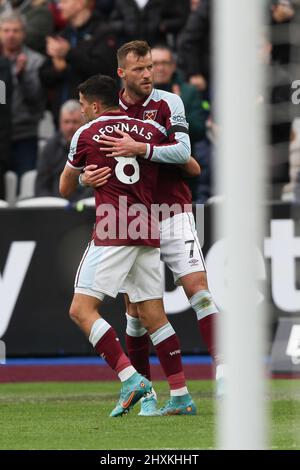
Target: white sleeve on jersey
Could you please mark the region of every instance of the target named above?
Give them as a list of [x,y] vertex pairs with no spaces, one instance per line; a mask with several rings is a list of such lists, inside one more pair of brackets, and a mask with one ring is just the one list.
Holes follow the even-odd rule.
[[89,127],[89,123],[88,125],[81,126],[75,133],[72,138],[68,155],[67,161],[67,165],[75,169],[83,169],[85,165],[85,146],[79,143],[79,140],[83,131],[88,127]]
[[150,156],[151,161],[156,162],[174,164],[182,164],[186,163],[189,159],[191,155],[191,149],[190,140],[188,134],[180,132],[175,132],[176,143],[157,146],[153,145],[153,152],[151,158]]
[[[188,131],[189,126],[186,120],[184,105],[182,99],[177,95],[173,93],[163,92],[160,90],[155,90],[159,98],[165,101],[169,110],[165,125],[166,129],[168,135],[174,135],[175,141],[168,144],[157,146],[151,146],[150,159],[155,162],[178,164],[184,164],[189,160],[191,153],[191,146]],[[153,97],[155,100],[155,95]]]

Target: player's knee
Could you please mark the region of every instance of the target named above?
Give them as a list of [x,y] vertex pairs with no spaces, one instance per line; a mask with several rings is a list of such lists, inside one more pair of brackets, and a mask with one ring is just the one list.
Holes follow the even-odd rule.
[[138,319],[139,319],[142,326],[144,328],[149,329],[147,328],[148,324],[148,320],[149,320],[147,315],[143,312],[138,312]]
[[127,311],[128,315],[130,315],[132,317],[137,318],[139,317],[136,305],[131,303],[129,303],[127,307]]
[[185,278],[182,278],[182,284],[184,288],[185,293],[189,300],[193,296],[200,291],[208,291],[207,277],[205,272],[202,273],[196,273],[192,275],[185,276]]
[[168,323],[168,320],[163,310],[161,311],[154,312],[150,315],[146,313],[142,312],[139,314],[139,318],[143,327],[146,329],[149,334],[151,334],[163,326],[167,323]]
[[73,301],[70,308],[69,313],[69,315],[71,319],[74,323],[79,324],[81,319],[81,312],[80,305],[76,302]]

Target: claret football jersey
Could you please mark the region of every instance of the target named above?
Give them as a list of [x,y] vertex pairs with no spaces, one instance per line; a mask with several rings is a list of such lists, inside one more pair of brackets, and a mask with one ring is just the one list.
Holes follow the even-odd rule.
[[[125,111],[127,115],[134,118],[151,120],[161,125],[167,134],[169,141],[159,148],[155,146],[156,142],[151,145],[151,153],[159,157],[162,162],[170,144],[178,144],[178,137],[181,143],[190,147],[190,142],[188,132],[188,125],[185,116],[185,112],[183,103],[180,97],[172,93],[162,90],[154,89],[148,97],[133,105],[126,102],[123,97],[123,89],[120,93],[119,105],[121,110]],[[165,164],[160,164],[159,173],[159,182],[157,190],[156,200],[158,204],[167,204],[171,206],[178,203],[183,209],[190,210],[192,201],[190,189],[184,180],[181,170],[175,165]]]
[[[151,162],[151,153],[150,142],[159,144],[165,142],[167,138],[165,130],[157,123],[130,118],[123,113],[117,112],[105,114],[83,126],[74,135],[70,147],[67,164],[71,167],[77,169],[83,169],[86,165],[94,164],[99,167],[111,167],[111,176],[106,184],[95,190],[96,212],[96,222],[94,234],[95,244],[111,246],[116,245],[141,245],[159,247],[159,238],[157,217],[153,206],[157,184],[159,164]],[[110,151],[105,152],[99,149],[105,146],[99,142],[103,134],[115,137],[120,137],[116,129],[122,130],[138,141],[147,143],[147,154],[146,159],[121,157],[115,158],[106,156]]]

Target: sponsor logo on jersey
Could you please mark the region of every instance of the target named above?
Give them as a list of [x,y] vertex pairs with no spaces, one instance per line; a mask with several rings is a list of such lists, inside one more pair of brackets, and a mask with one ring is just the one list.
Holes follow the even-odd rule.
[[188,128],[188,124],[184,115],[180,114],[181,115],[172,115],[170,119],[171,124],[174,125],[181,125]]
[[145,111],[143,116],[143,120],[155,120],[155,119],[157,115],[157,110],[149,110]]

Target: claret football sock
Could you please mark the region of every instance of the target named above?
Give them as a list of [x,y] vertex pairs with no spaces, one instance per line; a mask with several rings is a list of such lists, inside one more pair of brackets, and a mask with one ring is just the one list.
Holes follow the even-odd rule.
[[190,299],[190,303],[197,315],[199,331],[207,347],[209,353],[213,359],[216,367],[216,395],[219,399],[224,396],[226,392],[226,366],[222,357],[217,351],[216,338],[216,334],[217,322],[219,321],[220,315],[209,291],[202,290],[198,292],[192,297]]
[[91,343],[97,352],[118,375],[122,382],[127,380],[136,372],[135,368],[131,365],[130,361],[123,351],[119,341],[114,330],[104,319],[101,318],[96,320],[92,327],[89,339]]
[[149,359],[150,347],[149,337],[147,332],[145,328],[143,328],[139,319],[126,314],[127,321],[126,334],[126,341],[127,351],[131,362],[137,371],[149,380],[151,380],[150,363]]
[[201,290],[189,299],[190,303],[192,307],[196,313],[198,321],[198,325],[200,334],[204,341],[209,353],[213,359],[213,360],[217,362],[217,354],[216,347],[215,334],[216,322],[219,315],[218,309],[215,304],[209,291]]
[[185,378],[182,365],[180,346],[178,338],[170,323],[167,324],[157,330],[157,331],[150,335],[151,339],[162,367],[169,383],[171,393],[177,390],[184,390],[184,393],[187,393]]

